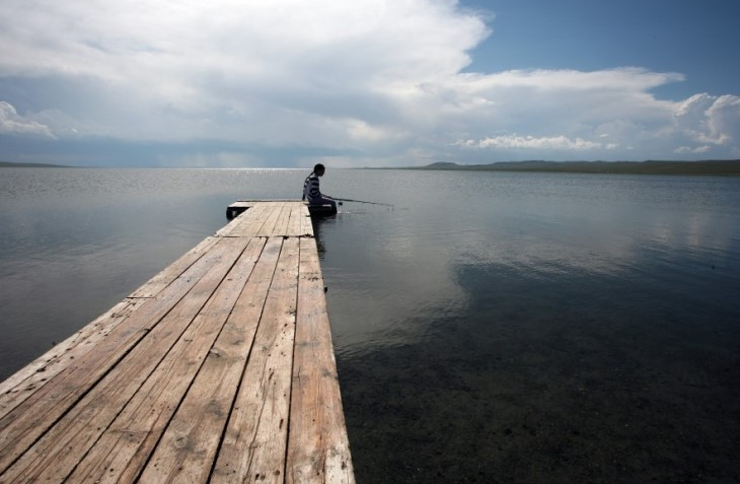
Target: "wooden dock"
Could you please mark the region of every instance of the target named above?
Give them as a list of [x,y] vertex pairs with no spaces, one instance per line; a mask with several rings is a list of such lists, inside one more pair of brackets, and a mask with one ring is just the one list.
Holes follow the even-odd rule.
[[[255,205],[267,202],[272,203],[279,203],[286,202],[295,203],[295,200],[273,200],[269,201],[263,200],[239,200],[227,206],[226,213],[227,220],[231,220],[242,213]],[[309,205],[303,201],[309,211],[310,215],[316,217],[331,216],[337,213],[336,207],[328,204],[320,205]]]
[[181,482],[196,483],[355,483],[338,383],[322,277],[309,213],[303,202],[257,202],[214,235],[199,244],[120,303],[0,385],[0,483],[32,482],[149,483]]

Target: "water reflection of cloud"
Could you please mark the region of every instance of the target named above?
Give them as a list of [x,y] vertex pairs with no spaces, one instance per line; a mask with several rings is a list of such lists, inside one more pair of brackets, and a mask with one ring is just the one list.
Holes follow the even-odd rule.
[[716,215],[706,212],[696,212],[685,217],[685,232],[672,234],[674,244],[684,247],[693,248],[710,248],[716,250],[727,250],[738,232],[739,227],[731,219],[725,220],[717,220]]
[[332,320],[337,352],[365,352],[379,346],[396,346],[418,341],[424,338],[430,321],[440,317],[453,317],[463,311],[467,303],[466,293],[458,284],[454,275],[454,256],[445,244],[416,237],[409,233],[392,233],[378,238],[362,257],[364,261],[363,265],[349,271],[345,265],[340,272],[324,269],[325,277],[335,282],[338,287],[330,286],[328,295],[331,312],[338,314],[355,314],[363,322],[359,326],[354,318],[341,317]]
[[[676,208],[662,202],[638,197],[616,200],[614,196],[586,200],[556,197],[558,190],[551,187],[544,200],[525,196],[522,204],[500,200],[488,207],[481,204],[457,205],[450,209],[438,201],[418,205],[408,212],[396,212],[379,224],[360,231],[373,242],[357,241],[354,245],[362,251],[349,273],[344,265],[341,276],[333,273],[328,276],[359,280],[361,293],[346,291],[331,299],[330,304],[336,314],[356,314],[361,326],[339,317],[333,320],[340,350],[363,351],[373,347],[403,344],[428,338],[432,321],[454,321],[465,316],[472,295],[459,279],[460,266],[485,266],[491,279],[480,282],[492,286],[510,280],[528,279],[533,281],[557,283],[573,279],[611,277],[629,279],[646,276],[645,267],[654,267],[684,277],[680,266],[701,267],[705,265],[708,249],[722,255],[736,242],[736,216],[715,210]],[[344,235],[358,229],[347,226]]]
[[[623,213],[609,217],[607,212],[600,212],[600,217],[589,219],[555,221],[556,227],[551,229],[536,220],[519,220],[515,227],[498,227],[466,232],[463,236],[452,241],[460,248],[460,254],[470,263],[494,263],[528,273],[532,278],[554,273],[566,273],[572,271],[597,274],[612,274],[629,269],[639,263],[646,250],[668,257],[686,251],[702,252],[708,250],[725,252],[738,242],[734,234],[738,232],[737,222],[732,218],[724,219],[713,213],[701,212],[687,214],[677,213],[667,218],[664,212],[636,214],[626,220]],[[456,237],[453,232],[448,237]]]

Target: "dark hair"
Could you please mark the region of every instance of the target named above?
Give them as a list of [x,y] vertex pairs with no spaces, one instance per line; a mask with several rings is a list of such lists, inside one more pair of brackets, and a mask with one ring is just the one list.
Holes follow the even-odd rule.
[[315,165],[313,170],[314,172],[321,171],[325,171],[325,168],[323,164],[319,163]]

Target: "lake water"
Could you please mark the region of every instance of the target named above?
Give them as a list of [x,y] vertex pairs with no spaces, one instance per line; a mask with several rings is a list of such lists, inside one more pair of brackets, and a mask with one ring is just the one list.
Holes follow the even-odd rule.
[[[361,170],[330,170],[322,180],[322,190],[331,195],[390,203],[395,207],[346,203],[339,214],[316,224],[348,429],[358,483],[499,482],[503,483],[576,482],[740,482],[740,215],[740,178],[725,178]],[[0,381],[128,295],[164,267],[225,224],[225,206],[238,198],[298,198],[306,170],[5,169],[0,172]]]

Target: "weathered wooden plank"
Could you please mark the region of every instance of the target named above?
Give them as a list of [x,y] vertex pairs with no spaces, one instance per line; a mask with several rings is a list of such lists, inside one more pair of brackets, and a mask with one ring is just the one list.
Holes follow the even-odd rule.
[[0,384],[0,418],[22,402],[26,397],[49,381],[65,367],[68,361],[82,356],[138,307],[142,305],[144,301],[137,301],[132,298],[154,297],[188,268],[216,243],[217,239],[213,237],[208,237],[146,283],[125,299],[65,340]]
[[97,344],[101,339],[106,337],[118,324],[124,320],[137,308],[143,304],[143,300],[125,299],[87,325],[64,341],[58,344],[46,353],[0,384],[0,419],[31,395],[49,382],[68,365],[70,361],[80,358]]
[[[263,254],[264,239],[252,239],[242,255],[193,323],[142,387],[75,469],[68,481],[75,482],[133,482],[138,476],[177,409],[187,390],[201,396],[200,388],[210,385],[229,386],[231,382],[222,380],[221,375],[211,373],[211,377],[204,375],[204,369],[213,366],[208,361],[222,362],[224,354],[213,340],[231,337],[229,341],[232,345],[238,343],[251,345],[251,336],[228,329],[227,318],[232,318],[232,312],[243,289],[256,285],[253,276],[256,270],[257,280],[264,280],[265,265],[268,272],[273,270],[277,255]],[[203,404],[203,415],[193,414],[188,416],[195,421],[213,412],[229,414],[229,406],[219,407],[211,400],[205,398],[198,402]],[[192,441],[185,442],[179,435],[173,444],[175,448],[189,448]],[[204,439],[221,436],[220,430],[201,435]],[[194,382],[199,367],[198,362],[206,360]],[[235,336],[247,341],[235,340]],[[238,358],[232,357],[230,364]],[[211,466],[207,465],[205,469],[209,471]],[[232,396],[236,390],[235,382]]]
[[269,215],[263,226],[255,232],[255,235],[269,237],[275,235],[275,228],[278,224],[281,217],[282,212],[283,208],[281,204],[272,203],[268,205]]
[[324,293],[324,288],[314,239],[303,238],[301,242],[301,255],[293,375],[293,382],[286,478],[286,483],[354,483],[354,476],[344,418]]
[[153,297],[160,293],[163,289],[178,277],[209,250],[216,243],[218,239],[214,237],[207,237],[196,246],[160,272],[130,295],[131,298],[148,297]]
[[269,212],[268,216],[261,228],[258,229],[253,232],[249,232],[250,235],[268,237],[273,235],[274,229],[280,218],[282,210],[282,206],[280,204],[272,203],[267,204]]
[[306,234],[304,231],[304,223],[305,219],[310,219],[310,215],[306,206],[302,204],[295,204],[291,206],[290,220],[287,235],[292,236],[302,236]]
[[243,208],[248,209],[252,207],[257,203],[260,201],[241,201],[241,200],[233,203],[228,206],[228,208]]
[[232,230],[227,236],[242,237],[265,236],[270,235],[279,217],[280,206],[270,203],[262,203],[247,211],[236,219],[237,223]]
[[305,203],[298,199],[251,199],[247,200],[241,199],[235,202],[231,205],[240,206],[243,204],[249,206],[257,204],[264,204],[287,203]]
[[299,236],[300,228],[301,227],[299,215],[300,211],[300,206],[296,204],[290,206],[290,211],[288,217],[288,223],[286,229],[286,235],[291,236]]
[[305,236],[309,235],[313,237],[314,235],[312,220],[309,213],[307,208],[305,208],[307,216],[302,220],[301,236]]
[[252,481],[282,483],[284,479],[288,416],[290,398],[291,372],[295,324],[296,298],[298,278],[299,247],[297,238],[285,239],[279,262],[258,329],[254,345],[224,437],[211,480],[214,484]]
[[216,233],[218,237],[245,236],[249,236],[254,234],[264,224],[265,218],[268,214],[269,207],[265,204],[259,204],[249,209],[241,214]]
[[243,217],[247,217],[250,212],[252,212],[253,208],[250,208],[232,219],[223,227],[217,231],[215,235],[218,237],[229,237],[239,223],[239,222]]
[[[156,365],[206,302],[240,253],[234,246],[247,243],[241,240],[222,239],[202,260],[203,264],[193,264],[190,276],[197,276],[193,282],[187,277],[177,278],[185,284],[171,284],[161,298],[150,299],[128,319],[129,325],[120,324],[101,342],[72,366],[65,369],[57,377],[0,420],[0,473],[18,459],[3,477],[12,481],[14,476],[21,476],[28,471],[41,472],[45,466],[55,465],[54,461],[43,458],[56,448],[69,451],[84,443],[87,438],[70,432],[70,428],[83,427],[82,434],[98,428],[98,418],[103,428],[107,427],[108,412],[119,412],[122,405],[143,383]],[[84,396],[85,403],[69,409]],[[46,455],[39,449],[49,449]],[[33,443],[34,450],[26,452]],[[163,320],[170,324],[159,324]]]
[[290,235],[288,230],[290,219],[290,214],[293,208],[288,204],[283,204],[281,208],[280,215],[278,219],[271,234],[269,235],[276,236],[285,236]]
[[[235,219],[228,225],[218,232],[218,236],[303,236],[313,234],[309,212],[305,203],[297,200],[279,200],[269,202],[245,201],[237,202],[238,204],[252,207]],[[261,215],[270,215],[262,224],[257,219],[255,211],[251,216],[244,215],[256,209],[264,210]],[[305,214],[305,219],[300,220],[300,224],[292,218],[298,214]],[[279,207],[282,209],[280,215],[272,211]],[[237,205],[233,204],[229,207]]]
[[197,378],[158,446],[143,476],[145,482],[159,482],[183,480],[190,482],[207,482],[216,457],[216,453],[247,362],[260,318],[275,271],[282,246],[282,239],[270,239],[256,267],[212,351],[208,356]]
[[312,219],[309,212],[307,207],[303,207],[301,210],[302,216],[301,220],[300,236],[308,236],[313,237],[314,235],[313,227],[312,223]]

